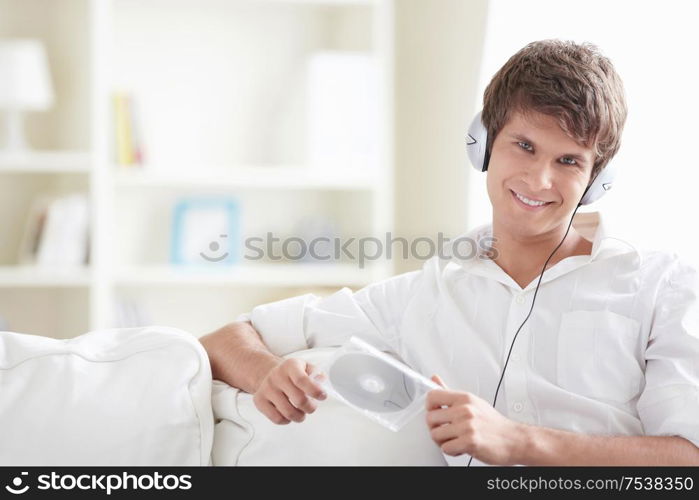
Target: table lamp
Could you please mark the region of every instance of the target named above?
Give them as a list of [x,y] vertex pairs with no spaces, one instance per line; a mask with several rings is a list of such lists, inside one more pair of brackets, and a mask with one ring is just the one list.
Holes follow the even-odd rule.
[[0,155],[13,156],[21,156],[27,152],[27,147],[24,135],[23,122],[23,113],[27,111],[41,111],[49,109],[54,99],[46,54],[43,45],[39,40],[27,39],[0,39],[0,111],[4,112],[6,125],[6,140],[4,148],[0,150]]

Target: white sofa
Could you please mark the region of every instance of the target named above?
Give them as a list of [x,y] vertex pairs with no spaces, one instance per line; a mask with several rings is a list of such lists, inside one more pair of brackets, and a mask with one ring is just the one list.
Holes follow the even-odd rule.
[[[418,417],[396,434],[332,399],[319,403],[318,409],[303,422],[279,426],[271,423],[255,409],[250,395],[211,378],[210,366],[204,349],[194,336],[174,328],[151,327],[97,331],[67,340],[0,331],[0,465],[153,465],[446,465],[444,457],[430,438],[422,418]],[[291,354],[319,364],[334,349],[312,349]]]

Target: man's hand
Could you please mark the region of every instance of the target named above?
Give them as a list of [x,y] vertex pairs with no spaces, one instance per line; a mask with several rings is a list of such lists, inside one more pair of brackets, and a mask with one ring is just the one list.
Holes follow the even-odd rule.
[[318,383],[311,379],[310,375],[313,371],[314,367],[302,360],[293,358],[285,360],[272,369],[263,380],[254,394],[253,401],[259,411],[276,424],[283,425],[290,423],[290,421],[301,422],[305,419],[305,415],[312,413],[316,410],[316,405],[308,396],[320,400],[326,399],[326,395]]
[[445,388],[428,392],[426,405],[427,413],[426,419],[432,438],[445,454],[453,456],[468,454],[485,463],[496,465],[511,465],[516,464],[524,446],[523,424],[510,420],[502,415],[484,400],[468,392],[449,390],[436,374],[431,379]]

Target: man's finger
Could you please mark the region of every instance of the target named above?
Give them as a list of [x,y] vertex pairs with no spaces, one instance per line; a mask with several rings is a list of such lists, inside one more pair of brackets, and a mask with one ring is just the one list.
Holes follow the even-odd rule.
[[448,455],[453,456],[457,456],[465,454],[465,453],[473,455],[473,444],[461,435],[452,439],[444,441],[440,446],[442,452]]
[[327,396],[321,385],[310,377],[313,367],[309,365],[307,368],[306,373],[296,374],[292,379],[295,385],[301,389],[306,394],[318,400],[324,400]]
[[471,394],[466,392],[455,391],[444,389],[433,389],[427,393],[426,402],[426,407],[428,411],[446,406],[450,406],[461,403],[467,403],[471,401]]
[[445,425],[433,428],[430,432],[431,437],[435,442],[441,446],[445,442],[459,437],[459,432],[455,425]]
[[270,399],[276,410],[280,413],[287,419],[296,422],[302,422],[306,415],[300,410],[294,407],[289,401],[285,393],[278,390]]
[[281,413],[279,413],[272,403],[268,400],[263,400],[258,402],[259,407],[258,408],[269,420],[278,425],[285,425],[290,423],[290,421],[284,417]]
[[426,415],[426,420],[429,428],[431,429],[438,426],[451,423],[453,419],[453,415],[452,408],[441,408],[428,411]]
[[446,389],[447,389],[447,387],[444,381],[436,374],[431,377],[431,380],[438,384],[442,387]]
[[304,391],[299,388],[288,378],[280,387],[294,407],[306,413],[313,413],[316,409],[315,405],[307,396]]
[[454,394],[453,392],[441,389],[433,389],[427,393],[426,400],[426,407],[428,411],[431,410],[440,408],[443,406],[451,406],[454,402]]

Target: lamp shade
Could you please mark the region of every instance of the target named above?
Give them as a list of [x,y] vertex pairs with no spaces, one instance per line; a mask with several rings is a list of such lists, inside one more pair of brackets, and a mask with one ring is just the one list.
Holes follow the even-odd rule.
[[43,45],[39,40],[25,39],[6,39],[0,41],[0,108],[7,109],[42,111],[48,109],[53,103],[53,93],[46,54]]

